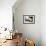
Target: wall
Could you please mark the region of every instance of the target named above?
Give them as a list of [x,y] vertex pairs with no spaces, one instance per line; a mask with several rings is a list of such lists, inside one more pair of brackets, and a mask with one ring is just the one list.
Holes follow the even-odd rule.
[[[41,46],[41,13],[40,15],[41,11],[41,1],[39,0],[23,0],[23,2],[19,3],[21,4],[16,7],[16,5],[14,5],[13,10],[14,17],[15,23],[14,21],[15,27],[15,29],[19,30],[18,31],[18,32],[22,32],[25,39],[26,38],[31,39],[35,41],[36,45],[37,46]],[[23,24],[23,15],[35,15],[35,24]]]
[[46,46],[46,0],[42,0],[41,3],[41,37],[42,39],[41,38],[42,42],[42,46]]

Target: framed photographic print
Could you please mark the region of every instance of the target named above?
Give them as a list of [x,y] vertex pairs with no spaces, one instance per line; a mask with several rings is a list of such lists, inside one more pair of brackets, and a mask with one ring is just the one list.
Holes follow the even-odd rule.
[[35,24],[35,15],[23,15],[23,24]]

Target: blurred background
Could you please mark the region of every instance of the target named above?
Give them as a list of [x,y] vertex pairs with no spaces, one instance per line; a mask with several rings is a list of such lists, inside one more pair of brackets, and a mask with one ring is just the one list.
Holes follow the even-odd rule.
[[[24,35],[23,36],[24,38],[33,39],[36,43],[37,46],[46,46],[46,0],[0,0],[0,27],[7,27],[8,29],[12,29],[13,27],[13,20],[12,22],[13,18],[13,14],[15,17],[14,16],[15,20],[14,19],[15,23],[15,29],[19,30],[18,31],[18,32],[22,32]],[[34,14],[35,16],[35,24],[23,24],[23,15],[31,15]],[[26,36],[26,37],[25,38],[25,36]]]

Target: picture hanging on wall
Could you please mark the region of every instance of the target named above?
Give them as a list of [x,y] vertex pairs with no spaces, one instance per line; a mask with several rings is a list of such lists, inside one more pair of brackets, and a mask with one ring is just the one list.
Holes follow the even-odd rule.
[[23,24],[35,24],[35,15],[23,15]]

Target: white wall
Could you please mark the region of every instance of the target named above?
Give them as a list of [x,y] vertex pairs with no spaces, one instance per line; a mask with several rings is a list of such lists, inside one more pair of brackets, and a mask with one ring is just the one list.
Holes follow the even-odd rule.
[[42,42],[42,46],[46,46],[46,0],[42,0],[41,3],[41,37],[42,39],[41,38]]
[[[19,31],[17,32],[22,32],[23,33],[25,38],[28,37],[26,38],[31,39],[35,41],[36,45],[37,46],[41,46],[41,13],[40,15],[41,11],[41,1],[39,0],[23,0],[22,4],[21,2],[20,4],[17,8],[15,4],[14,6],[16,7],[13,8],[14,12],[13,10],[14,14],[15,19],[14,17],[15,21],[15,28]],[[23,15],[35,15],[35,24],[23,24]]]
[[6,27],[10,29],[12,28],[12,8],[13,4],[17,1],[15,0],[0,0],[0,27]]

